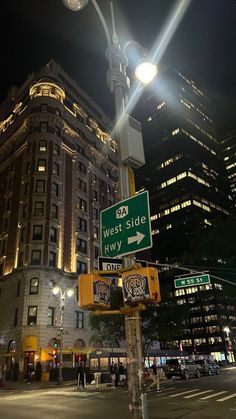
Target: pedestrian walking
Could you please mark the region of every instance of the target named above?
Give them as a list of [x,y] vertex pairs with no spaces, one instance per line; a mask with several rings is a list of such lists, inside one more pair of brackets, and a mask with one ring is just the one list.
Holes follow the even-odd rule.
[[154,361],[151,367],[152,370],[154,375],[157,375],[157,366],[155,361]]
[[125,369],[124,364],[121,362],[120,361],[119,368],[119,381],[121,386],[124,386],[126,384],[126,380]]
[[110,373],[112,385],[112,388],[115,388],[116,377],[115,370],[115,365],[113,361],[110,366]]
[[78,389],[82,388],[81,387],[81,385],[84,390],[85,386],[85,367],[83,362],[82,361],[79,365],[78,370]]
[[114,367],[115,379],[115,387],[119,386],[118,385],[119,379],[119,369],[117,363],[114,363]]

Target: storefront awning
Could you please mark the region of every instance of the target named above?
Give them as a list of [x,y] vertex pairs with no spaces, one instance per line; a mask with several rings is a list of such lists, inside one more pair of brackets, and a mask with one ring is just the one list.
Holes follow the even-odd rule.
[[38,349],[38,337],[29,335],[24,337],[22,344],[22,350],[23,352],[32,351],[37,351]]
[[[62,351],[64,355],[65,354],[90,354],[94,349],[95,348],[85,347],[63,347]],[[51,347],[44,347],[44,348],[40,350],[43,351],[48,354],[52,355],[55,350],[55,348]],[[60,348],[56,348],[58,352],[59,349]]]
[[50,354],[43,350],[41,350],[40,356],[41,362],[49,361],[53,361],[54,358]]

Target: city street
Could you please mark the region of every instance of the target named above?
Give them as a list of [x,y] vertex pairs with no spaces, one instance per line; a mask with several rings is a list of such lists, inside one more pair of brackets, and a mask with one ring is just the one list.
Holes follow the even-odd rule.
[[[24,418],[54,418],[73,419],[77,418],[86,419],[102,419],[106,418],[119,419],[129,419],[130,415],[128,411],[128,394],[127,389],[120,388],[114,389],[104,387],[98,390],[91,386],[85,391],[78,391],[74,386],[58,387],[43,389],[34,389],[30,386],[20,390],[0,390],[1,419]],[[236,368],[222,370],[219,376],[204,377],[191,379],[187,381],[178,379],[168,380],[161,384],[161,392],[148,391],[149,419],[166,419],[173,418],[198,419],[207,418],[215,419],[224,417],[228,419],[235,418],[236,412]]]

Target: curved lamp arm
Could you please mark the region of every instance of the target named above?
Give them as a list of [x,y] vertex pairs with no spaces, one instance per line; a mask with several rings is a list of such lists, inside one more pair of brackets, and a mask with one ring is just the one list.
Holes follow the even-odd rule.
[[91,0],[91,1],[97,12],[101,22],[104,29],[107,41],[108,47],[112,46],[111,45],[111,39],[109,31],[108,26],[105,19],[103,14],[96,0]]

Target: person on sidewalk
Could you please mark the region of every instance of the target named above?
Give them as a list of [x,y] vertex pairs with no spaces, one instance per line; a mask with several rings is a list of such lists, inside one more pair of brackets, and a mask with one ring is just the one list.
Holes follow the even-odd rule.
[[119,377],[120,385],[123,386],[126,384],[126,380],[125,369],[124,364],[121,362],[120,361],[119,368]]
[[82,388],[81,387],[81,385],[84,390],[85,386],[85,367],[83,362],[81,362],[78,368],[78,389]]
[[154,375],[157,375],[157,366],[155,361],[154,361],[151,367],[152,370]]
[[119,369],[117,363],[115,363],[114,366],[115,380],[115,387],[118,387],[119,377]]
[[116,378],[115,371],[115,365],[113,361],[110,366],[110,377],[111,375],[112,388],[115,388],[115,382]]

